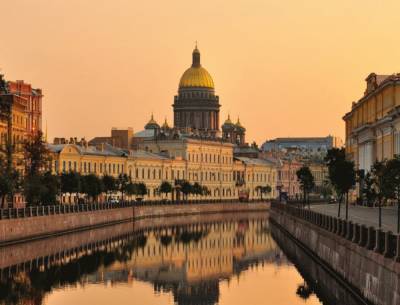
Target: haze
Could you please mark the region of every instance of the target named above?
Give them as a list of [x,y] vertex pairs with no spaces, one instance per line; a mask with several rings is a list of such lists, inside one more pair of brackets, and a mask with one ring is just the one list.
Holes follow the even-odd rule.
[[344,125],[341,118],[351,108],[351,102],[361,97],[365,87],[364,79],[371,72],[386,74],[399,72],[400,37],[398,31],[399,1],[345,0],[328,1],[312,0],[247,0],[229,1],[207,0],[201,1],[175,0],[165,1],[99,0],[0,0],[0,17],[2,28],[0,39],[0,67],[8,80],[22,79],[44,90],[44,119],[48,124],[49,139],[58,136],[84,136],[88,137],[109,135],[111,127],[133,127],[135,131],[141,130],[152,112],[160,123],[166,115],[171,125],[173,97],[176,93],[180,76],[191,64],[191,53],[197,39],[202,56],[202,65],[212,74],[221,103],[221,122],[230,113],[235,119],[239,113],[242,124],[247,128],[247,140],[261,142],[268,138],[287,136],[322,136],[330,134],[344,137]]

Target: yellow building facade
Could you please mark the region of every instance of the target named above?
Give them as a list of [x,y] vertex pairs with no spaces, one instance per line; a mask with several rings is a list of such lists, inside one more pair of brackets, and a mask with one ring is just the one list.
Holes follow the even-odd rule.
[[[150,141],[146,145],[145,150],[120,150],[105,144],[99,147],[74,144],[48,144],[52,159],[52,173],[57,174],[73,171],[82,174],[94,174],[101,176],[107,174],[116,177],[121,174],[126,174],[135,182],[144,182],[148,189],[147,199],[153,200],[162,199],[166,195],[159,194],[157,190],[163,181],[169,181],[173,186],[176,180],[186,180],[192,183],[198,182],[201,186],[206,186],[210,194],[201,198],[206,199],[237,199],[240,192],[245,192],[249,195],[249,199],[256,199],[262,196],[256,189],[258,186],[270,185],[273,191],[269,194],[264,194],[262,198],[274,198],[276,194],[276,166],[271,162],[259,159],[243,158],[234,159],[232,144],[215,141],[206,141],[194,139],[179,139],[181,140],[160,142]],[[194,195],[187,198],[192,199],[197,199]]]
[[371,73],[366,79],[366,89],[363,97],[358,101],[353,103],[351,111],[345,114],[344,119],[346,126],[346,153],[355,163],[358,169],[364,170],[368,171],[375,160],[390,159],[395,155],[400,153],[400,121],[399,117],[400,101],[400,74],[388,75],[378,75]]

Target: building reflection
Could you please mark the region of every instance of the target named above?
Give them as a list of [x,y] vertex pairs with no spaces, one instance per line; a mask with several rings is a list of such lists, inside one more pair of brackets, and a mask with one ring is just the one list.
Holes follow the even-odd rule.
[[214,304],[218,302],[219,296],[219,281],[228,280],[234,275],[238,276],[251,265],[274,260],[280,253],[269,233],[269,225],[266,218],[260,219],[247,219],[207,224],[200,224],[156,230],[145,232],[146,244],[141,248],[135,248],[129,260],[125,262],[117,262],[106,268],[100,268],[97,273],[86,276],[87,283],[109,282],[113,284],[129,282],[135,279],[152,283],[156,292],[172,292],[176,304]]
[[114,285],[129,285],[135,280],[152,283],[155,293],[168,292],[173,294],[174,300],[177,304],[216,304],[219,299],[219,283],[224,280],[228,281],[234,276],[238,276],[250,266],[271,262],[283,257],[271,236],[267,218],[260,216],[239,219],[235,218],[223,221],[174,226],[175,225],[143,229],[97,241],[43,257],[34,257],[28,261],[1,269],[0,292],[0,304],[42,304],[45,295],[56,289],[102,283]]

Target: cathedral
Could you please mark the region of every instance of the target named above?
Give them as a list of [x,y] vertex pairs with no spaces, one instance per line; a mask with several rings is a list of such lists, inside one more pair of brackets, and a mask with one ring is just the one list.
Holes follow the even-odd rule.
[[200,53],[196,45],[192,55],[192,66],[185,71],[180,79],[178,93],[174,98],[173,111],[174,109],[174,127],[186,133],[190,131],[196,131],[203,135],[207,135],[215,137],[218,136],[219,128],[219,115],[220,109],[219,98],[215,93],[214,83],[212,78],[206,69],[202,67]]
[[180,79],[178,93],[174,98],[173,108],[174,112],[174,123],[171,129],[166,121],[161,128],[152,116],[145,128],[154,130],[153,134],[161,137],[178,135],[196,136],[214,139],[220,139],[225,142],[229,142],[238,146],[246,146],[245,137],[246,130],[241,124],[238,117],[237,123],[233,123],[229,116],[222,126],[222,133],[220,130],[220,107],[219,98],[215,93],[215,88],[213,80],[209,73],[201,64],[201,56],[197,44],[192,53],[192,65],[183,74]]

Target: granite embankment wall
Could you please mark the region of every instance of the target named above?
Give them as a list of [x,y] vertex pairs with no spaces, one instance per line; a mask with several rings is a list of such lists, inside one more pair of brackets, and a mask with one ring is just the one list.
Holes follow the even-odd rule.
[[359,290],[360,294],[368,301],[378,305],[396,305],[400,304],[400,264],[393,259],[387,258],[380,254],[366,249],[338,235],[323,229],[309,222],[291,215],[280,210],[273,208],[269,212],[271,221],[278,225],[304,246],[310,250],[326,265],[340,276],[355,289]]
[[259,203],[230,203],[174,205],[156,205],[119,208],[79,212],[40,216],[6,219],[0,220],[0,244],[4,244],[16,242],[79,230],[136,219],[140,219],[152,217],[173,216],[212,213],[248,211],[260,211],[269,209],[269,203]]

